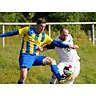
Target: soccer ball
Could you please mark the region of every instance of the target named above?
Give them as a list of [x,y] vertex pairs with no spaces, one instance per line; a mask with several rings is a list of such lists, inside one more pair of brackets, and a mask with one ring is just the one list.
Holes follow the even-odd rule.
[[72,65],[68,64],[70,65],[65,66],[63,70],[64,74],[68,76],[69,76],[73,74],[73,70]]
[[64,74],[63,74],[66,78],[63,80],[59,80],[59,82],[58,80],[59,84],[64,84],[66,81],[71,79],[73,75],[73,69],[72,65],[69,64],[69,65],[64,66],[63,70]]

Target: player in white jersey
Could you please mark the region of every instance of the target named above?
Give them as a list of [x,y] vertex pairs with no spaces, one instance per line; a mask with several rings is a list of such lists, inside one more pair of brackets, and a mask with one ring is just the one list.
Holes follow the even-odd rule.
[[[64,74],[64,68],[65,66],[69,67],[67,66],[72,66],[72,71],[73,73],[70,79],[66,79],[66,84],[73,84],[73,83],[76,77],[77,78],[78,77],[80,70],[80,64],[79,60],[80,58],[77,53],[76,49],[64,48],[55,47],[56,50],[58,54],[59,58],[59,62],[58,66],[60,73],[60,74]],[[55,40],[58,41],[60,41],[64,43],[64,44],[68,44],[73,45],[73,39],[71,35],[69,34],[68,29],[64,28],[63,27],[60,31],[60,36],[57,36]],[[52,78],[51,78],[49,83],[54,84],[55,84],[57,80],[55,76],[53,74]],[[78,45],[74,45],[77,47],[75,48],[79,48]]]

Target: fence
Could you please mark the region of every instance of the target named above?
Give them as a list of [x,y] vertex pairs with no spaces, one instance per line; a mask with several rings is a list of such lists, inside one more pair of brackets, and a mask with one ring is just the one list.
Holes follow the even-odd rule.
[[[78,24],[82,25],[80,24],[84,25],[82,24],[88,24],[92,25],[92,41],[94,46],[95,42],[95,37],[94,30],[94,26],[96,23],[96,22],[54,22],[56,23],[52,22],[50,23],[46,23],[48,26],[48,30],[50,38],[51,36],[51,26],[54,25],[69,25],[74,24],[72,25],[76,24],[74,25]],[[4,34],[5,30],[5,26],[7,25],[11,26],[9,25],[36,25],[36,23],[0,23],[0,26],[2,26],[2,31]],[[4,48],[5,44],[5,39],[4,36],[2,41],[3,43],[2,42]]]

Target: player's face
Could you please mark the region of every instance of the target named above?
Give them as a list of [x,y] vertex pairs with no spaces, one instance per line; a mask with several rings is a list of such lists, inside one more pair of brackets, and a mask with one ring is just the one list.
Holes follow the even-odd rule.
[[61,31],[60,36],[61,40],[63,40],[63,41],[67,39],[68,35],[68,30],[62,30],[62,33]]
[[38,24],[37,27],[37,32],[40,33],[44,31],[46,26],[46,23],[40,23],[42,24]]

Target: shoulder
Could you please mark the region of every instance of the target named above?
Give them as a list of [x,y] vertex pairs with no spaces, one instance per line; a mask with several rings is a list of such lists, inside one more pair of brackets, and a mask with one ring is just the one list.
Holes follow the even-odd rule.
[[58,36],[54,39],[57,41],[62,41],[58,38],[60,37]]
[[25,27],[20,28],[20,30],[29,30],[29,27],[27,26]]
[[68,35],[68,39],[74,40],[73,39],[73,38],[71,34]]
[[28,34],[31,35],[36,33],[36,29],[33,27],[29,27]]
[[19,30],[19,34],[26,34],[28,32],[29,28],[30,27],[25,26],[27,27],[20,28]]
[[67,35],[71,38],[73,38],[73,36],[71,34]]

